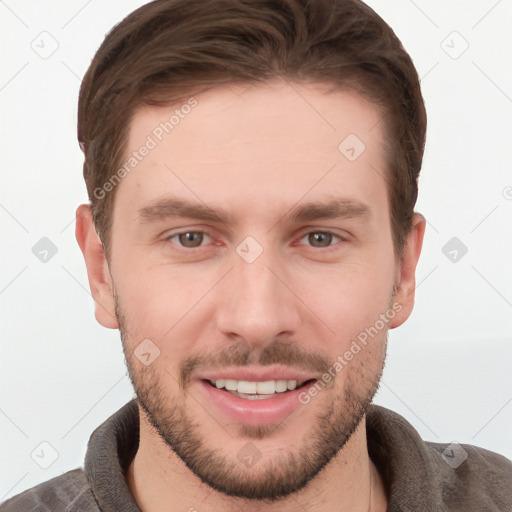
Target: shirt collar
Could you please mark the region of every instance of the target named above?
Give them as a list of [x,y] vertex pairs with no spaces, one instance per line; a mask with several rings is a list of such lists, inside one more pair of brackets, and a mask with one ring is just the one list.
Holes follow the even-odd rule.
[[[388,497],[388,512],[427,511],[442,510],[442,504],[437,502],[441,493],[434,488],[439,478],[439,473],[423,441],[415,429],[400,415],[380,406],[371,405],[367,413],[366,421],[368,453],[384,480]],[[136,401],[132,400],[107,420],[94,431],[90,439],[84,465],[86,476],[98,503],[104,512],[140,512],[126,480],[126,472],[137,451],[139,442],[139,414]]]

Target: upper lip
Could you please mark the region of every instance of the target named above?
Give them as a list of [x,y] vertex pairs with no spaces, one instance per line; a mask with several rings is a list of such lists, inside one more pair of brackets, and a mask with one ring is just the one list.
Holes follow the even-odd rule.
[[319,378],[318,376],[311,373],[284,367],[277,367],[246,368],[229,368],[202,372],[197,378],[201,380],[206,380],[215,381],[219,379],[227,379],[239,381],[259,382],[283,380],[295,380],[299,382],[306,382],[306,381]]

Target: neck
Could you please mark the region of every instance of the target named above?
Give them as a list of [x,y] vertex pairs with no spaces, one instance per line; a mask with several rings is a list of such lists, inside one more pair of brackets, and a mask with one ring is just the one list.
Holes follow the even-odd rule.
[[385,512],[387,499],[382,479],[369,457],[367,451],[365,421],[363,420],[345,446],[329,464],[303,489],[291,495],[274,502],[264,502],[227,496],[214,490],[200,481],[147,423],[141,412],[140,439],[139,449],[127,472],[128,483],[139,507],[145,512],[177,511],[208,512],[223,510],[231,512],[274,511],[284,512],[334,510],[357,512]]

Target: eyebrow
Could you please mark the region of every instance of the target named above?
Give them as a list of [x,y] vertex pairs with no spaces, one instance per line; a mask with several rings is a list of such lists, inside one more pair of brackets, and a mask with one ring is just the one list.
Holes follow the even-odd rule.
[[366,205],[360,202],[350,199],[335,199],[327,202],[317,203],[311,202],[294,208],[284,217],[292,220],[302,222],[324,219],[351,218],[366,217],[370,216],[370,208]]
[[175,218],[191,218],[199,220],[210,221],[227,224],[231,223],[235,218],[223,209],[214,210],[203,203],[194,203],[180,199],[174,198],[165,198],[147,206],[139,210],[138,215],[143,222],[151,222]]
[[[138,215],[142,222],[147,223],[175,218],[189,218],[226,224],[235,224],[235,216],[221,208],[213,209],[204,203],[196,203],[172,197],[162,199],[139,210]],[[370,216],[370,208],[361,202],[342,198],[324,202],[312,202],[295,206],[277,222],[279,223],[286,219],[292,222],[304,222],[325,219],[350,218],[362,218]]]

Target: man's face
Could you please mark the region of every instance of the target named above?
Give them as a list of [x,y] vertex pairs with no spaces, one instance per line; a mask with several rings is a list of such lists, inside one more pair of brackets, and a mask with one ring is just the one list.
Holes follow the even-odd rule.
[[400,271],[394,254],[386,184],[381,111],[357,95],[277,82],[267,86],[218,88],[196,96],[197,102],[168,133],[156,129],[181,106],[142,108],[132,120],[127,152],[128,157],[151,138],[157,143],[117,187],[113,217],[110,271],[126,358],[145,421],[151,422],[165,441],[203,481],[222,492],[248,498],[274,498],[301,488],[332,459],[358,426],[376,390],[384,362],[387,332],[400,305],[393,307]]

